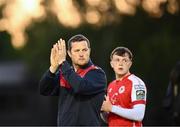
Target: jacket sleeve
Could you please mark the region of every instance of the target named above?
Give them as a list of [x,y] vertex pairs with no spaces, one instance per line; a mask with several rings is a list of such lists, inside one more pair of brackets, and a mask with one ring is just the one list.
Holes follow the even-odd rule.
[[58,95],[59,93],[59,87],[60,89],[59,84],[59,73],[54,74],[52,73],[48,70],[47,70],[41,78],[39,84],[40,94],[48,96],[49,94],[49,96]]
[[100,92],[105,91],[106,85],[107,83],[106,76],[103,70],[101,69],[95,69],[90,71],[82,78],[77,74],[75,72],[70,66],[68,62],[66,61],[65,61],[62,66],[62,73],[64,77],[68,82],[71,86],[74,92],[75,93],[87,95],[95,94]]

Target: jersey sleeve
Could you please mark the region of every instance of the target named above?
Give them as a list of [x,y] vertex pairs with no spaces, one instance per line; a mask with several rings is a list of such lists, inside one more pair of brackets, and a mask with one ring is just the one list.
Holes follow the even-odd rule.
[[146,102],[147,90],[144,82],[139,78],[134,76],[131,81],[132,81],[132,87],[131,96],[131,100],[133,104],[133,105],[138,104],[146,104]]

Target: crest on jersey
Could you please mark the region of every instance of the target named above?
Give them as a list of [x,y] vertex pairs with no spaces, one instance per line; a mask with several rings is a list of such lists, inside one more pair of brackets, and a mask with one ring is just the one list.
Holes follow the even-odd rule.
[[123,93],[125,90],[125,86],[121,86],[118,91],[119,91],[119,94]]
[[136,93],[136,99],[139,100],[145,99],[145,91],[143,90],[137,90]]

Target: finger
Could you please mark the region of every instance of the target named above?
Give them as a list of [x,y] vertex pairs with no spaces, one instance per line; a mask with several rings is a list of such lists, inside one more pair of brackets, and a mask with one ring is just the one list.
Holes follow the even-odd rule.
[[63,39],[61,37],[60,41],[60,45],[62,50],[63,50]]
[[58,49],[61,50],[62,49],[61,44],[61,40],[58,40]]
[[54,45],[53,43],[53,48],[57,47],[56,46],[56,42]]
[[103,108],[103,106],[101,106],[101,111]]
[[61,52],[61,54],[64,54],[63,46],[63,42],[61,38],[59,41],[59,52]]
[[52,57],[53,53],[53,48],[51,48],[51,54],[50,54]]
[[63,47],[64,43],[63,45],[64,42],[62,38],[60,38],[59,43],[59,51],[60,49],[63,54],[64,54],[65,49],[64,51],[64,45]]
[[66,47],[65,42],[66,41],[62,40],[62,49],[65,56],[66,54]]
[[51,54],[54,53],[54,49],[56,48],[52,48],[51,50]]
[[54,57],[58,52],[58,49],[57,44],[56,42],[53,46],[53,51],[54,49],[53,53]]
[[56,42],[53,46],[53,47],[52,49],[54,54],[56,51]]
[[51,51],[50,57],[52,60],[55,54],[55,48],[52,48]]
[[106,99],[107,95],[104,95],[104,99]]
[[58,51],[59,50],[58,45],[58,43],[56,43],[56,51]]
[[109,101],[109,96],[106,96],[106,101]]
[[103,104],[101,107],[101,112],[103,109]]
[[65,51],[63,46],[64,44],[62,43],[64,43],[62,39],[60,39],[61,43],[61,45],[63,56]]

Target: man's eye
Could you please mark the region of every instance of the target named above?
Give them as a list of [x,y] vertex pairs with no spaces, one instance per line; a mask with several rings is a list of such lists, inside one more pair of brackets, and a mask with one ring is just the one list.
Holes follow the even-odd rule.
[[74,52],[79,52],[79,50],[74,50]]
[[87,51],[89,49],[83,49],[83,51]]
[[121,60],[124,62],[127,62],[127,60],[125,59]]
[[116,59],[113,61],[118,62],[119,62],[119,59]]

